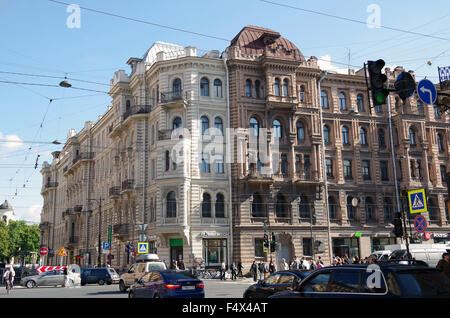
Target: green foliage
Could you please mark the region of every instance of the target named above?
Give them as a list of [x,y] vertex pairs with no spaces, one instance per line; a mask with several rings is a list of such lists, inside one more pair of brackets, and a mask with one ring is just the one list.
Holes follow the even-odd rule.
[[19,257],[22,252],[38,252],[40,244],[40,231],[38,225],[28,225],[23,221],[11,221],[7,226],[2,222],[0,222],[0,261],[7,261],[11,259],[11,257]]

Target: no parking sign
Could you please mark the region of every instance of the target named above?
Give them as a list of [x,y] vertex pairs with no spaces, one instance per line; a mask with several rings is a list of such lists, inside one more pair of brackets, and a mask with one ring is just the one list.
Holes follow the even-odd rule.
[[415,219],[414,222],[414,226],[417,232],[421,233],[425,231],[427,228],[427,224],[426,220],[422,215],[418,215]]

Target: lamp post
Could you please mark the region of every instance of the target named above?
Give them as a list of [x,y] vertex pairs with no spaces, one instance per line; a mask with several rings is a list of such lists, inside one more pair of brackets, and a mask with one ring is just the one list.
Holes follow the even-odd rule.
[[98,244],[98,256],[97,260],[98,264],[98,267],[101,267],[101,255],[102,251],[101,238],[101,232],[102,226],[101,228],[102,216],[101,212],[102,202],[103,198],[98,198],[100,199],[88,199],[88,201],[95,201],[99,203],[99,217]]

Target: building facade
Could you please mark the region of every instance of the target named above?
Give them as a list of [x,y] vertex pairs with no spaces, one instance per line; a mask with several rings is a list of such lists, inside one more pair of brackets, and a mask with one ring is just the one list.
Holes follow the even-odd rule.
[[[247,269],[253,260],[289,260],[295,256],[321,257],[327,263],[333,255],[365,256],[395,242],[392,220],[399,207],[406,211],[404,190],[427,189],[429,212],[425,214],[435,241],[445,240],[450,230],[450,217],[444,202],[447,196],[445,173],[449,171],[449,115],[440,114],[436,106],[421,104],[416,95],[403,102],[393,94],[389,95],[393,123],[392,144],[387,105],[373,107],[367,92],[364,70],[349,70],[348,74],[324,74],[315,57],[306,59],[295,45],[275,31],[247,25],[236,36],[224,52],[212,51],[199,56],[196,49],[157,41],[142,58],[130,58],[127,63],[132,72],[116,71],[111,82],[112,107],[95,122],[87,122],[81,132],[69,131],[68,139],[61,152],[53,152],[53,163],[44,163],[42,171],[44,204],[41,219],[41,244],[57,252],[62,246],[68,249],[69,257],[62,261],[97,265],[99,242],[107,241],[109,227],[112,237],[111,249],[100,255],[101,262],[121,267],[133,262],[133,253],[128,247],[144,239],[168,264],[181,259],[188,267],[202,260],[207,267],[217,267],[221,262],[242,261]],[[263,244],[265,234],[276,239],[276,251],[266,253]],[[404,69],[385,69],[391,84]],[[47,264],[59,264],[60,258],[49,256]],[[397,205],[395,174],[401,199]],[[395,151],[395,173],[392,157],[392,145]]]

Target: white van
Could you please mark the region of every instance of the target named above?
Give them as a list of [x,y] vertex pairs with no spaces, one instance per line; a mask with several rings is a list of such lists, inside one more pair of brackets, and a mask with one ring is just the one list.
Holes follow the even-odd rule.
[[[446,252],[450,252],[450,245],[442,244],[410,244],[409,248],[411,256],[415,259],[423,261],[427,263],[431,267],[436,267],[440,259],[442,259],[442,254]],[[394,249],[391,255],[390,254],[390,259],[402,259],[406,257],[407,251],[405,244],[398,244],[390,247],[398,247]],[[386,246],[388,250],[390,246]]]

